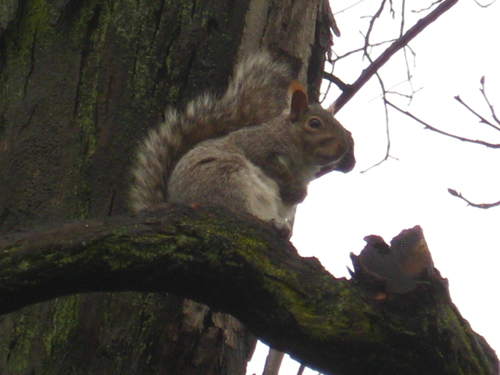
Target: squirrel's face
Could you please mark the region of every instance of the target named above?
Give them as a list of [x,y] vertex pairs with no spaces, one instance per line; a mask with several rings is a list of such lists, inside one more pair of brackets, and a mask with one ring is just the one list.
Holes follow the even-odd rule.
[[331,170],[335,169],[348,159],[347,165],[339,169],[345,172],[352,169],[354,165],[354,160],[352,147],[353,143],[349,133],[342,126],[329,112],[317,105],[309,105],[308,110],[301,114],[296,124],[301,127],[302,145],[306,154],[311,158],[309,162],[314,165],[322,167],[329,166]]

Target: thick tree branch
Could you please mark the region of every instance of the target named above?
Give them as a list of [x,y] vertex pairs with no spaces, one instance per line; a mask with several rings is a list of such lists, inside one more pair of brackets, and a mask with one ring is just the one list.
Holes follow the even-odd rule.
[[336,279],[325,270],[315,258],[301,258],[292,246],[270,226],[248,217],[241,217],[216,209],[178,207],[134,217],[123,217],[77,222],[13,235],[0,239],[0,312],[6,313],[37,302],[71,293],[113,291],[167,292],[188,297],[234,315],[245,324],[259,337],[277,349],[285,351],[309,366],[330,374],[414,374],[441,375],[463,373],[498,374],[498,361],[484,340],[470,329],[450,300],[445,282],[434,269],[421,232],[418,228],[406,231],[395,239],[390,247],[374,236],[367,238],[368,245],[359,257],[354,257],[355,272],[353,280]]
[[343,92],[335,102],[335,111],[338,112],[374,75],[396,52],[408,45],[410,41],[416,37],[417,35],[459,1],[457,0],[446,0],[436,8],[436,9],[420,20],[401,37],[393,43],[375,60],[364,70],[355,83],[349,85],[347,90]]

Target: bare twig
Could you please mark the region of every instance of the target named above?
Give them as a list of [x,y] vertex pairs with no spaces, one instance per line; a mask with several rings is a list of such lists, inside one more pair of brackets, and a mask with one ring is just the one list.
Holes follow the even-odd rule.
[[403,50],[405,63],[406,67],[407,80],[406,80],[409,84],[411,92],[411,93],[408,97],[410,102],[412,101],[413,97],[414,94],[420,90],[421,89],[415,90],[414,88],[412,80],[412,76],[410,67],[408,59],[408,55],[407,50],[412,54],[413,58],[413,67],[415,67],[415,58],[416,54],[415,53],[411,48],[410,46],[406,46]]
[[437,7],[436,9],[420,20],[401,37],[392,44],[371,64],[363,72],[356,81],[350,88],[342,93],[336,101],[335,110],[337,112],[362,88],[385,63],[398,51],[405,46],[423,30],[458,2],[458,0],[446,0]]
[[343,91],[348,90],[350,85],[347,84],[342,81],[341,79],[336,76],[332,74],[327,72],[323,72],[323,78],[327,79],[330,82],[336,85],[339,89]]
[[490,6],[491,5],[497,1],[495,0],[491,1],[489,4],[485,4],[485,5],[480,4],[477,0],[474,0],[478,6],[483,7],[481,8],[486,8]]
[[380,5],[379,9],[377,11],[374,16],[372,16],[365,38],[365,44],[363,49],[366,56],[367,54],[368,56],[368,48],[371,46],[369,41],[374,25],[376,21],[380,16],[385,6],[386,0],[383,0]]
[[[409,78],[405,79],[405,80],[395,84],[389,88],[387,90],[386,94],[392,94],[400,96],[409,99],[409,103],[413,99],[413,95],[418,92],[422,90],[422,88],[420,88],[416,90],[411,87],[412,93],[410,94],[405,94],[397,91],[393,91],[395,88],[407,82],[409,82],[411,86],[411,77],[412,79],[411,75]],[[369,103],[377,99],[385,97],[383,93],[376,96],[372,99],[368,101]]]
[[406,1],[404,0],[402,0],[401,17],[400,33],[399,36],[401,37],[403,36],[405,21],[405,15]]
[[401,109],[392,103],[385,99],[386,103],[390,106],[402,113],[406,115],[416,121],[425,126],[425,128],[431,130],[440,134],[448,136],[452,138],[457,139],[461,141],[466,142],[478,144],[491,148],[500,148],[500,144],[494,144],[486,142],[479,140],[474,140],[454,135],[455,134],[448,133],[438,129],[432,126],[420,119],[415,116],[409,112]]
[[474,110],[461,99],[458,95],[453,98],[456,100],[465,107],[472,113],[480,119],[480,122],[490,126],[497,130],[500,130],[500,128],[486,119],[481,115]]
[[[387,104],[386,95],[388,91],[386,89],[382,79],[381,78],[378,72],[376,72],[376,76],[378,80],[381,87],[385,113],[386,125],[386,132],[387,140],[386,153],[383,159],[378,162],[367,169],[363,171],[361,171],[361,173],[365,173],[372,169],[372,168],[376,167],[386,161],[390,157],[390,152],[391,144],[389,130],[389,118]],[[368,58],[370,59],[369,55]]]
[[439,0],[430,4],[428,7],[417,10],[414,10],[411,12],[415,13],[419,13],[424,12],[432,8],[437,4],[441,3],[444,0]]
[[[333,65],[334,64],[339,61],[356,53],[363,52],[365,51],[364,46],[347,52],[342,55],[335,55],[337,56],[334,60],[330,61]],[[392,40],[388,40],[376,43],[370,44],[370,47],[377,47],[386,44],[390,43],[394,43],[398,39],[390,39]],[[334,53],[336,52],[331,51]]]
[[366,0],[359,0],[359,1],[339,11],[332,13],[335,15],[337,15],[346,11],[349,9],[350,9],[365,1]]
[[493,106],[490,102],[486,94],[485,89],[485,77],[483,76],[480,81],[481,85],[480,92],[482,93],[483,97],[485,100],[490,109],[492,117],[498,125],[500,125],[500,121],[497,116]]
[[450,194],[463,200],[469,205],[477,208],[486,209],[491,208],[496,206],[500,206],[500,201],[493,203],[479,203],[481,204],[474,203],[467,199],[460,193],[453,189],[448,188],[448,191]]

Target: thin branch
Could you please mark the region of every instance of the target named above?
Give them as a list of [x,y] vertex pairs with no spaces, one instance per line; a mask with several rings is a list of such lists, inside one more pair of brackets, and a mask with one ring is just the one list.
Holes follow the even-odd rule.
[[323,78],[336,85],[339,89],[343,91],[348,90],[350,85],[347,84],[342,81],[341,79],[334,75],[330,73],[324,71],[323,74]]
[[477,0],[474,0],[477,5],[483,8],[486,8],[490,6],[494,3],[497,1],[495,0],[494,0],[490,3],[485,5],[480,4]]
[[374,25],[376,21],[380,16],[385,6],[386,0],[383,0],[381,3],[379,8],[376,13],[372,17],[370,21],[369,25],[365,38],[365,44],[363,49],[365,53],[365,55],[368,55],[368,47],[370,47],[370,43],[369,41]]
[[500,121],[497,116],[493,106],[490,102],[486,94],[485,89],[485,77],[483,76],[480,81],[481,85],[480,91],[482,94],[486,102],[490,109],[491,113],[492,116],[496,123],[500,125]]
[[406,1],[404,0],[402,0],[401,17],[400,33],[400,37],[404,36],[403,35],[405,22],[405,15]]
[[[417,93],[422,89],[418,89],[411,94],[406,94],[395,91],[388,90],[387,94],[391,94],[395,95],[408,99],[408,104],[410,104],[411,103],[413,99],[413,95],[416,93]],[[409,81],[405,81],[403,82],[407,82]]]
[[[424,88],[420,88],[416,90],[412,87],[410,79],[413,77],[410,77],[410,78],[395,84],[388,89],[387,90],[386,94],[392,94],[400,96],[409,99],[409,102],[411,102],[413,98],[413,95],[417,93],[423,89]],[[406,82],[410,83],[412,91],[412,94],[406,94],[396,91],[392,91],[392,90]],[[369,103],[384,96],[383,94],[380,94],[371,99],[368,101]]]
[[333,13],[333,15],[337,15],[346,11],[356,6],[365,1],[366,0],[359,0],[359,1],[339,11]]
[[483,209],[488,209],[493,207],[500,206],[500,201],[493,203],[481,203],[477,204],[472,202],[466,198],[460,193],[453,189],[449,188],[448,191],[450,194],[463,200],[470,206]]
[[456,100],[465,107],[472,113],[479,118],[481,123],[483,123],[492,127],[496,130],[500,130],[500,128],[486,119],[481,115],[474,110],[461,99],[458,95],[453,98]]
[[414,10],[411,12],[415,13],[419,13],[424,12],[432,8],[437,4],[441,3],[444,0],[439,0],[430,4],[428,7],[417,10]]
[[[361,173],[365,173],[374,168],[378,166],[387,160],[390,156],[390,151],[391,145],[389,129],[389,118],[387,104],[386,95],[387,91],[383,82],[378,72],[376,72],[376,76],[378,80],[382,90],[382,94],[384,105],[385,116],[386,124],[386,132],[387,140],[386,153],[384,158],[377,163],[373,165],[367,169],[361,172]],[[370,58],[369,55],[368,58]]]
[[338,112],[374,75],[393,55],[406,45],[422,31],[433,22],[458,2],[458,0],[446,0],[425,17],[421,19],[400,38],[389,47],[366,69],[362,73],[355,83],[351,85],[350,89],[342,93],[336,101],[335,106],[335,111]]
[[390,102],[386,100],[387,104],[403,114],[404,114],[416,121],[425,126],[425,128],[446,136],[465,142],[473,143],[482,145],[487,147],[497,149],[495,148],[500,148],[500,144],[494,144],[486,142],[479,140],[474,140],[454,135],[455,134],[448,133],[438,129],[432,126],[420,119],[415,116],[409,112],[401,109],[395,105]]
[[411,69],[409,63],[408,52],[409,50],[413,57],[413,67],[415,67],[415,61],[416,55],[414,51],[412,50],[410,46],[405,46],[405,48],[403,48],[404,58],[406,67],[407,81],[410,87],[411,93],[412,94],[408,95],[409,102],[410,104],[413,99],[413,95],[417,92],[421,90],[419,89],[415,91],[413,84],[412,79]]
[[[332,64],[352,55],[356,53],[363,52],[364,52],[364,46],[347,52],[342,55],[339,55],[335,54],[337,57],[333,60],[330,61]],[[388,40],[372,44],[370,44],[370,47],[376,47],[389,43],[393,43],[399,39],[390,39],[392,40]],[[336,52],[331,51],[334,53]]]

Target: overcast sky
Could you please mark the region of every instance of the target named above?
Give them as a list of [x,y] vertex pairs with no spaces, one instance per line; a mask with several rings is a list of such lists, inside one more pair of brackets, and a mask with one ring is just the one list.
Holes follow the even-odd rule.
[[[370,234],[380,235],[388,242],[403,229],[421,225],[437,269],[449,280],[452,298],[463,316],[471,323],[473,329],[484,337],[496,351],[500,352],[499,253],[500,207],[483,210],[467,206],[465,202],[449,195],[447,188],[457,189],[472,201],[479,203],[500,201],[500,151],[451,139],[424,129],[422,125],[392,110],[389,114],[391,147],[391,159],[365,173],[360,173],[380,161],[385,155],[387,142],[384,110],[377,81],[373,78],[360,93],[343,108],[337,117],[354,135],[357,166],[350,174],[331,173],[312,183],[307,200],[298,209],[292,241],[303,256],[316,256],[335,277],[347,276],[346,267],[351,267],[350,252],[358,254],[365,245],[363,237]],[[472,0],[462,0],[414,40],[410,45],[416,54],[415,67],[411,58],[413,89],[418,90],[409,107],[407,99],[394,95],[388,98],[435,127],[458,135],[500,144],[500,132],[483,125],[452,97],[457,95],[490,119],[489,111],[479,91],[481,76],[486,76],[486,90],[491,102],[497,105],[500,116],[500,55],[498,46],[500,34],[500,2],[485,9],[480,7]],[[340,54],[361,46],[363,41],[359,30],[366,30],[368,19],[360,17],[372,14],[380,2],[369,0],[335,16],[343,36],[335,39],[334,50]],[[406,71],[403,55],[397,57],[380,71],[387,88],[405,81]],[[337,64],[334,73],[347,83],[352,83],[366,64],[358,55]],[[396,37],[399,23],[387,20],[377,28],[375,42]],[[261,375],[266,349],[261,345],[248,371]],[[335,14],[358,0],[336,0],[331,3]],[[299,365],[289,360],[283,365],[281,374],[295,374]],[[407,1],[407,11],[416,10],[432,1]],[[425,14],[408,12],[406,29]],[[409,85],[403,83],[393,89],[409,94]],[[327,101],[332,102],[336,96],[334,92]],[[393,1],[396,7],[402,1]],[[304,374],[317,374],[311,370]]]

